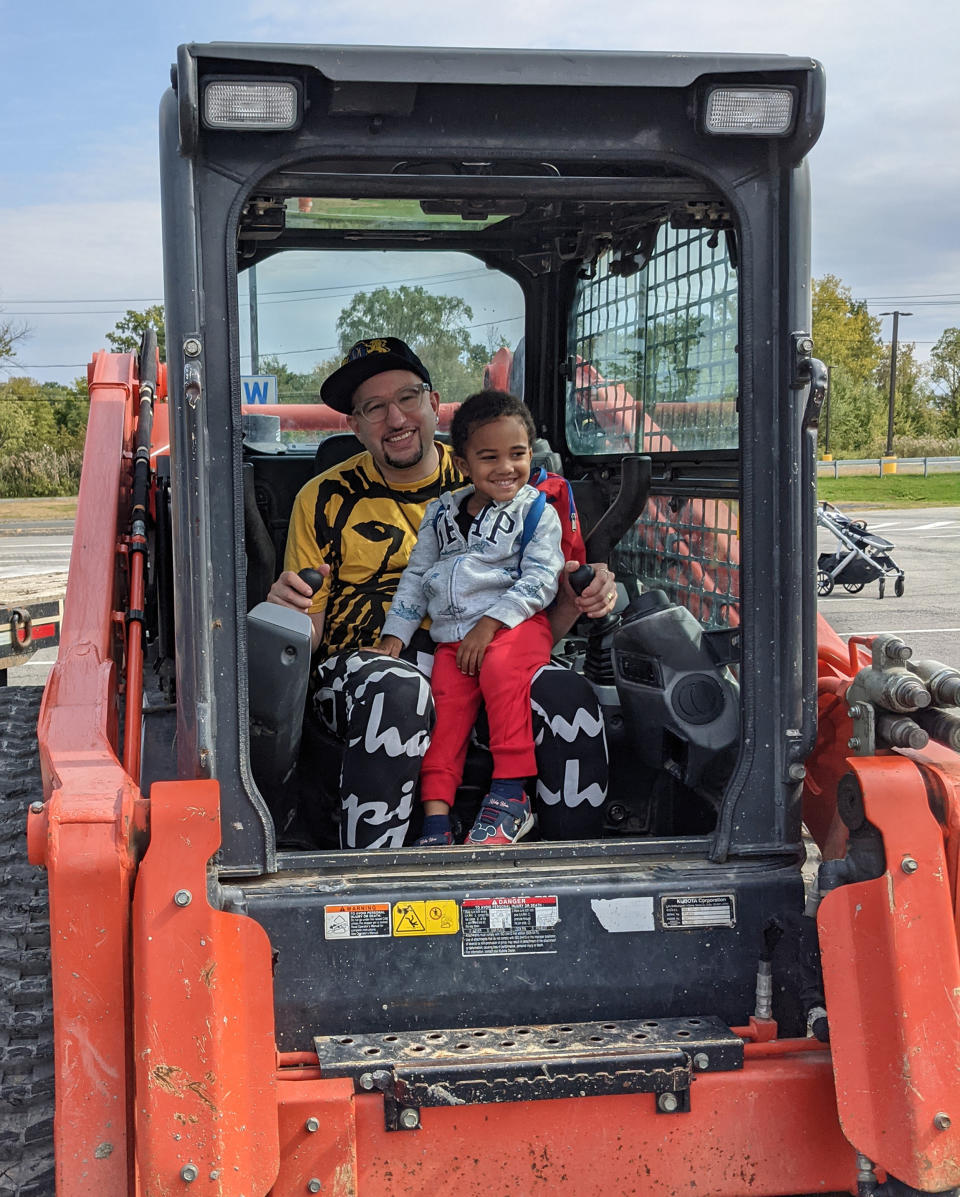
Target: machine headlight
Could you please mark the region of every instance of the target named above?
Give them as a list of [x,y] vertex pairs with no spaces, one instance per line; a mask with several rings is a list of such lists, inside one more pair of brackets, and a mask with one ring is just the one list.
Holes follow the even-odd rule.
[[279,80],[216,80],[206,84],[203,93],[202,113],[204,125],[209,128],[250,130],[255,131],[281,131],[295,128],[299,121],[299,88],[294,82]]
[[703,125],[707,132],[714,134],[730,134],[772,136],[785,134],[792,128],[794,113],[794,90],[789,88],[765,87],[736,87],[724,86],[715,88],[707,94]]

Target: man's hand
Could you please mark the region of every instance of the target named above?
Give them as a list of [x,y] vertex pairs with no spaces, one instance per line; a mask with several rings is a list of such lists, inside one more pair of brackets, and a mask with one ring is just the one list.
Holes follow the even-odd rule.
[[397,637],[392,635],[381,636],[374,647],[374,651],[379,652],[394,658],[398,657],[404,646],[403,641]]
[[461,641],[457,651],[456,663],[461,672],[469,676],[474,676],[479,673],[485,652],[497,631],[505,626],[502,622],[484,615]]
[[555,642],[567,633],[581,614],[591,618],[598,618],[612,611],[616,602],[616,585],[614,572],[606,564],[593,564],[595,577],[578,597],[569,585],[569,574],[579,568],[580,562],[573,560],[566,562],[560,579],[560,587],[556,601],[547,613]]
[[617,594],[615,576],[612,570],[604,564],[592,564],[595,576],[579,597],[575,595],[569,585],[569,575],[579,567],[579,562],[569,561],[564,564],[563,583],[564,589],[570,592],[580,613],[590,618],[599,618],[611,612],[615,606]]
[[[287,570],[283,572],[270,588],[266,601],[308,613],[311,621],[311,651],[316,653],[322,641],[325,619],[325,611],[309,614],[313,593],[312,587],[295,572]],[[320,564],[317,570],[326,577],[331,570],[328,564]]]
[[[313,591],[310,585],[306,582],[294,571],[285,570],[273,584],[268,592],[266,601],[305,612],[309,611],[313,596]],[[330,571],[329,565],[321,564],[317,570],[326,577]]]

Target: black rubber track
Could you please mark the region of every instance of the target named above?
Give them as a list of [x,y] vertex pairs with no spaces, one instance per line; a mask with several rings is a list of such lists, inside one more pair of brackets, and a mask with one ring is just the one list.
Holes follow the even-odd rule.
[[53,1060],[53,1029],[46,872],[27,862],[25,829],[28,805],[42,798],[36,731],[42,689],[38,687],[0,687],[0,986],[0,1197],[52,1197],[55,1192],[53,1152],[54,1073]]

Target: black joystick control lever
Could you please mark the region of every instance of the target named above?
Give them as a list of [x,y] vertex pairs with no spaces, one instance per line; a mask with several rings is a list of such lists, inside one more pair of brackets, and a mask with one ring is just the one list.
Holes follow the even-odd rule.
[[[579,597],[595,578],[595,572],[591,565],[583,564],[569,574],[569,582],[571,587]],[[589,633],[592,636],[605,634],[620,623],[620,617],[612,611],[605,615],[591,619]]]
[[298,572],[298,576],[310,586],[314,595],[320,588],[324,580],[324,575],[317,570],[310,568],[304,568]]

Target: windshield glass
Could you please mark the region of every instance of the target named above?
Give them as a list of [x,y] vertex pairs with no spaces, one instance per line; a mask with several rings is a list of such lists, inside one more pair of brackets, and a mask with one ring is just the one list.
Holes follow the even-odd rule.
[[[484,370],[501,347],[515,345],[523,335],[524,305],[520,286],[505,275],[487,268],[473,256],[457,252],[286,250],[243,270],[239,283],[241,399],[245,405],[263,405],[266,413],[275,404],[319,404],[319,386],[357,339],[378,334],[403,338],[430,367],[432,379],[443,403],[456,403],[483,386]],[[316,431],[298,439],[319,439]]]

